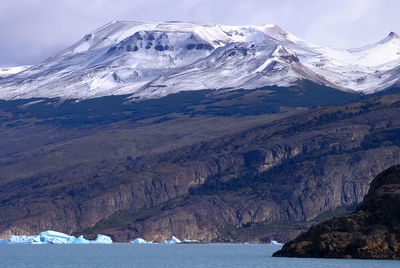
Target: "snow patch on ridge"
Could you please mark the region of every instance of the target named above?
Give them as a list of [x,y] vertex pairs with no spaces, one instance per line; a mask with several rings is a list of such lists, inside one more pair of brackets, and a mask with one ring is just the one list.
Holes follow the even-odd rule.
[[25,66],[10,67],[6,68],[0,68],[0,78],[9,76],[15,74],[19,73],[31,67],[32,66],[29,65]]

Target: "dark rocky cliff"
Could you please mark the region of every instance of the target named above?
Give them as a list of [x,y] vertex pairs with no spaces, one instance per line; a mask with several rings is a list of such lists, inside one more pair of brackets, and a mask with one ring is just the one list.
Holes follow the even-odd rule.
[[[0,165],[0,233],[4,239],[10,234],[32,234],[48,229],[91,236],[101,233],[111,235],[116,241],[128,241],[139,236],[149,240],[163,240],[173,234],[181,238],[198,239],[204,241],[267,241],[271,239],[286,241],[320,220],[361,202],[368,189],[369,184],[375,174],[400,161],[400,117],[400,96],[392,95],[336,107],[315,108],[277,107],[263,99],[271,95],[267,90],[225,96],[217,95],[218,102],[205,102],[193,107],[180,107],[181,113],[174,109],[183,101],[173,105],[169,114],[158,112],[150,118],[144,117],[135,121],[141,114],[127,109],[118,114],[105,111],[100,117],[108,121],[92,125],[97,117],[91,114],[101,103],[83,106],[77,115],[79,120],[66,120],[73,112],[67,111],[50,117],[42,112],[33,118],[26,118],[37,111],[24,107],[16,113],[2,110]],[[147,114],[159,108],[155,105],[142,113]],[[274,111],[265,108],[266,103],[274,107]],[[66,109],[61,103],[55,111]],[[48,104],[40,107],[46,111]]]
[[379,174],[372,182],[370,188],[361,205],[356,212],[343,217],[335,218],[314,226],[308,231],[298,237],[294,240],[286,243],[282,249],[274,254],[274,256],[287,257],[333,258],[387,259],[400,259],[400,213],[399,209],[400,199],[400,165],[396,165]]
[[[159,176],[165,182],[179,172],[183,174],[190,171],[202,179],[190,186],[185,195],[142,212],[146,217],[131,210],[120,211],[83,233],[94,233],[104,231],[122,239],[131,238],[142,234],[148,239],[157,239],[159,234],[178,234],[184,237],[195,237],[204,241],[267,241],[274,238],[283,241],[291,238],[300,232],[325,212],[334,210],[338,207],[352,206],[361,202],[368,189],[370,181],[380,171],[398,162],[400,158],[398,136],[394,134],[399,126],[395,114],[399,104],[397,98],[391,96],[377,100],[354,104],[344,107],[328,108],[302,114],[220,139],[177,150],[151,158],[142,158],[135,164],[150,174],[154,174],[155,170],[164,170]],[[116,223],[124,221],[127,225],[115,228]]]

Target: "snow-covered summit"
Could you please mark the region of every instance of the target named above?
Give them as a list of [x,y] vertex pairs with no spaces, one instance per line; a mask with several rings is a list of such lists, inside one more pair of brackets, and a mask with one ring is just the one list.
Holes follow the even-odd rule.
[[114,21],[84,36],[80,41],[46,60],[42,63],[17,73],[0,78],[0,99],[30,98],[34,97],[89,98],[111,95],[131,94],[139,98],[155,98],[181,91],[224,88],[235,89],[244,88],[251,89],[269,85],[288,86],[305,79],[340,89],[368,93],[379,91],[399,82],[400,56],[400,37],[395,33],[390,33],[385,39],[372,45],[354,49],[342,49],[328,48],[309,43],[291,34],[272,24],[260,26],[229,26],[212,24],[206,25],[183,22],[152,22],[148,23],[124,21]]
[[61,56],[72,55],[116,45],[124,41],[126,44],[130,37],[136,37],[136,40],[140,39],[144,43],[154,41],[153,43],[161,40],[154,39],[154,34],[162,35],[161,38],[169,36],[170,46],[180,42],[182,36],[189,36],[198,39],[214,48],[219,47],[231,42],[265,42],[266,35],[281,41],[286,37],[287,33],[275,25],[269,24],[262,26],[227,26],[215,24],[204,25],[182,22],[152,22],[148,23],[129,21],[114,21],[86,35],[77,43],[56,55]]

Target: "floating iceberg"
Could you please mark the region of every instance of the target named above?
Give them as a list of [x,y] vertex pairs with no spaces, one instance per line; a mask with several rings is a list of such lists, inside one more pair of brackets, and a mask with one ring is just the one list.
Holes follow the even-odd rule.
[[86,239],[81,235],[82,236],[80,236],[73,242],[71,243],[76,244],[89,244],[92,242]]
[[197,240],[183,239],[185,240],[182,242],[187,243],[197,243],[200,241],[198,240]]
[[162,243],[167,244],[175,244],[182,243],[181,240],[180,240],[174,236],[172,236],[171,240],[166,240]]
[[8,243],[17,244],[40,244],[42,243],[40,235],[32,236],[21,236],[11,235],[9,238]]
[[66,234],[54,231],[44,231],[46,232],[42,232],[39,234],[40,238],[40,242],[46,244],[67,244],[74,243],[77,239],[73,236],[66,235]]
[[275,245],[283,245],[283,244],[276,241],[274,240],[272,240],[271,239],[270,244]]
[[151,244],[154,242],[150,242],[145,240],[141,238],[137,238],[134,240],[130,242],[133,244]]
[[109,244],[113,243],[112,239],[109,237],[104,235],[98,234],[97,238],[93,241],[91,241],[91,243],[100,244]]
[[30,236],[26,236],[22,235],[23,236],[11,235],[8,240],[1,244],[61,244],[88,244],[92,243],[97,244],[109,244],[113,243],[112,239],[107,236],[98,234],[96,240],[90,241],[86,239],[81,235],[81,236],[77,238],[60,232],[52,231],[41,232],[39,235]]

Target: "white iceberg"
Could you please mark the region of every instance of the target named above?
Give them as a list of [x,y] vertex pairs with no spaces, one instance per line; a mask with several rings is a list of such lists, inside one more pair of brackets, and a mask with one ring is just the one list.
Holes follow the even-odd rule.
[[89,244],[92,242],[86,239],[81,235],[82,236],[79,236],[76,240],[71,243],[75,244]]
[[181,240],[180,240],[174,236],[172,236],[171,240],[166,240],[162,243],[167,244],[175,244],[182,243]]
[[134,240],[130,242],[133,244],[151,244],[154,242],[147,241],[141,238],[137,238]]
[[93,241],[91,241],[91,243],[98,244],[109,244],[113,243],[112,239],[109,237],[104,235],[98,234],[97,238]]
[[48,244],[67,244],[74,243],[77,239],[73,236],[68,235],[60,232],[52,231],[44,231],[46,232],[42,232],[39,234],[41,243]]
[[46,232],[42,232],[38,235],[30,236],[25,236],[23,235],[19,236],[15,235],[11,235],[7,241],[11,244],[67,244],[72,243],[77,239],[73,236],[70,236],[66,234],[60,232],[52,231],[44,231]]
[[107,236],[99,234],[96,239],[97,240],[90,241],[84,238],[82,235],[77,238],[63,233],[49,230],[49,231],[42,232],[38,235],[28,236],[20,235],[22,236],[15,235],[11,235],[7,241],[0,241],[0,244],[88,244],[92,243],[97,244],[109,244],[113,243],[112,239]]
[[11,235],[8,240],[8,243],[13,244],[42,244],[41,238],[39,235],[33,236],[25,236],[23,235],[19,236],[15,235]]
[[275,245],[283,245],[283,244],[276,241],[274,240],[272,240],[271,239],[270,244]]

